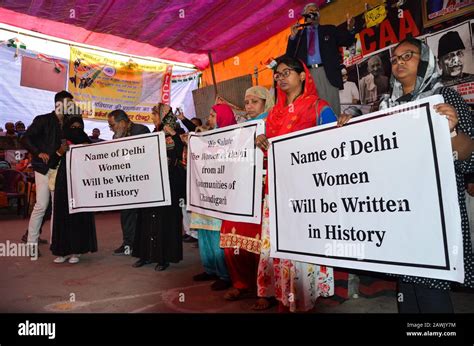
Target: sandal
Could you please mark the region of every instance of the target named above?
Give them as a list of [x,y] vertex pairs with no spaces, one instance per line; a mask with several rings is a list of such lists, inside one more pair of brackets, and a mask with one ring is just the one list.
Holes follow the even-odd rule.
[[252,307],[251,309],[257,311],[261,311],[269,309],[275,306],[276,304],[276,300],[272,297],[273,298],[268,298],[260,297],[255,303]]
[[235,301],[240,299],[252,297],[252,292],[248,291],[250,290],[242,289],[234,288],[234,287],[230,289],[225,293],[224,298],[225,299],[229,301]]

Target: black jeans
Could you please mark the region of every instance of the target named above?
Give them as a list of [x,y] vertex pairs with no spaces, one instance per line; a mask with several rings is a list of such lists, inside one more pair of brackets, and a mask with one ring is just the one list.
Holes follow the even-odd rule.
[[129,210],[124,210],[120,212],[122,232],[123,234],[123,245],[132,248],[134,239],[137,221],[138,211],[137,209],[127,209]]
[[442,290],[430,288],[420,284],[405,283],[399,280],[398,308],[400,313],[454,313],[453,305],[452,304],[449,290]]

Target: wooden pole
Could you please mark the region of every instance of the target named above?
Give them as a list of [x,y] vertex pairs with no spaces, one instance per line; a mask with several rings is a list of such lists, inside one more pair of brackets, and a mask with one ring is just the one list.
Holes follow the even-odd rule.
[[214,88],[215,96],[214,98],[216,98],[218,94],[217,89],[217,85],[214,68],[214,64],[213,63],[211,51],[208,51],[208,56],[210,64],[212,76]]

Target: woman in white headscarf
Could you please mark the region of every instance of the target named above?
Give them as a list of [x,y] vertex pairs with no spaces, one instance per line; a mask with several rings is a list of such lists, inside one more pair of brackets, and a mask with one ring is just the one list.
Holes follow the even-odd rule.
[[249,121],[252,120],[265,119],[267,116],[269,111],[274,105],[274,101],[272,96],[268,89],[264,87],[260,86],[255,86],[246,90],[245,97],[245,108]]
[[[230,300],[237,300],[249,296],[257,297],[257,274],[260,257],[261,247],[261,231],[262,225],[249,223],[227,221],[223,221],[221,229],[220,247],[224,248],[227,267],[232,281],[232,288],[227,291],[223,298]],[[261,86],[255,86],[246,90],[245,97],[245,108],[247,115],[249,121],[261,119],[264,120],[267,116],[270,109],[274,106],[274,102],[270,92],[265,88]],[[265,304],[267,307],[271,304]]]
[[[473,139],[474,135],[473,122],[468,105],[455,90],[443,86],[436,64],[434,55],[428,46],[420,40],[409,38],[399,43],[395,48],[391,59],[393,92],[386,96],[380,105],[380,109],[384,109],[437,94],[444,96],[445,103],[436,105],[434,110],[438,113],[447,117],[451,134],[453,151],[458,153],[457,157],[454,162],[456,175],[459,205],[461,214],[464,258],[465,286],[474,288],[473,261],[472,245],[470,238],[469,226],[465,203],[465,193],[464,174],[474,172]],[[399,311],[403,313],[445,313],[454,312],[449,294],[450,282],[436,279],[408,276],[401,276],[399,282],[399,296],[404,299],[399,299]]]

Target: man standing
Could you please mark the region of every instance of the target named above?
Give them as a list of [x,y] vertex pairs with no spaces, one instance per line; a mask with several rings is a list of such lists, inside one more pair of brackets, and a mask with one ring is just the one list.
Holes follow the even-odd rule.
[[[113,110],[108,116],[110,126],[114,133],[114,139],[122,138],[149,133],[151,132],[147,126],[133,123],[128,116],[123,110]],[[121,223],[123,238],[122,245],[114,251],[114,255],[131,255],[135,232],[138,214],[138,209],[127,209],[121,211]]]
[[438,48],[438,62],[439,66],[442,71],[442,79],[445,86],[449,86],[468,82],[474,79],[474,75],[464,72],[463,73],[464,65],[464,56],[466,48],[458,32],[456,31],[449,31],[440,38]]
[[61,145],[62,133],[62,124],[65,116],[74,109],[73,97],[68,91],[61,91],[55,95],[55,109],[53,112],[35,117],[35,118],[21,139],[22,144],[32,155],[32,166],[35,175],[36,193],[36,202],[31,215],[28,227],[28,244],[35,246],[38,244],[39,232],[42,225],[44,215],[49,205],[50,197],[48,169],[48,162],[50,157],[58,150]]
[[[112,112],[107,115],[108,125],[109,123],[109,129],[113,132],[114,132],[113,127],[114,129],[115,121],[113,116],[112,114],[111,116]],[[112,138],[115,139],[115,133]]]
[[100,136],[100,130],[98,128],[94,128],[92,132],[92,136],[89,136],[89,140],[90,139],[92,143],[96,143],[99,142],[104,141],[103,139],[99,138]]
[[286,54],[297,58],[306,63],[316,84],[317,89],[320,97],[328,102],[336,115],[340,115],[340,107],[339,90],[343,89],[343,85],[340,67],[341,55],[339,51],[340,46],[350,47],[355,41],[355,32],[354,19],[347,14],[347,27],[348,31],[340,31],[333,25],[320,25],[320,14],[318,5],[309,2],[304,8],[302,15],[305,19],[304,29],[300,31],[301,25],[297,23],[291,27],[291,34],[289,38],[287,47]]

